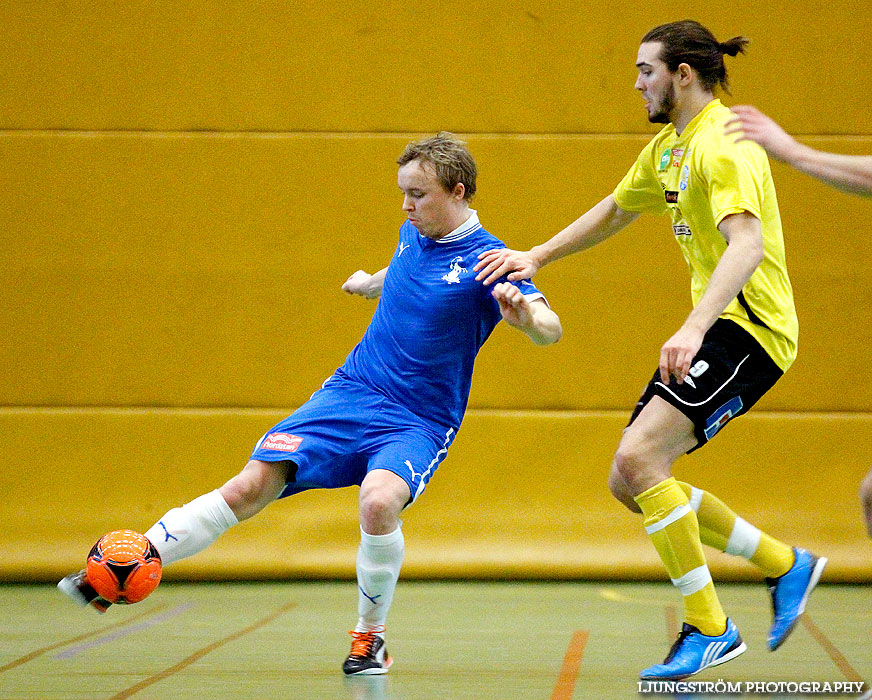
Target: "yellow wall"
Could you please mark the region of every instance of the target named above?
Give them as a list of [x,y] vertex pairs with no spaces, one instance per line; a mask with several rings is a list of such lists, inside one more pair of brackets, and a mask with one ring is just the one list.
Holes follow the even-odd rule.
[[[653,132],[632,89],[637,39],[653,25],[676,18],[626,2],[554,8],[550,3],[416,3],[334,3],[326,9],[285,2],[208,2],[186,5],[160,0],[74,8],[64,2],[8,3],[0,9],[5,89],[0,111],[0,322],[0,477],[13,497],[0,504],[0,577],[52,577],[75,565],[103,530],[123,526],[146,527],[169,508],[221,483],[241,465],[261,432],[304,400],[343,359],[368,323],[374,303],[343,295],[338,286],[358,267],[373,271],[390,259],[402,218],[393,162],[407,140],[442,128],[466,136],[481,170],[476,206],[486,227],[517,248],[539,243],[609,192]],[[556,347],[538,350],[509,328],[500,328],[479,356],[467,422],[425,500],[407,514],[408,572],[414,575],[651,575],[659,571],[635,519],[610,501],[603,478],[626,415],[656,365],[659,347],[689,311],[688,276],[666,221],[647,217],[601,247],[544,270],[536,280],[564,321],[565,339]],[[801,327],[799,360],[753,414],[678,468],[784,537],[835,553],[833,570],[849,578],[869,576],[870,545],[861,532],[855,491],[871,457],[872,376],[865,355],[870,344],[869,201],[848,197],[774,164]],[[680,14],[700,19],[724,39],[742,32],[754,39],[747,56],[729,60],[735,100],[757,103],[814,146],[851,153],[872,153],[867,100],[859,80],[872,66],[872,57],[843,47],[862,45],[866,33],[849,3],[784,1],[761,12],[757,3],[689,4]],[[356,533],[354,489],[339,493],[306,494],[274,508],[176,569],[179,576],[350,574]],[[804,39],[802,30],[826,14],[825,34]],[[725,561],[718,570],[741,577],[743,569]]]
[[742,33],[754,40],[747,57],[730,60],[736,96],[777,110],[791,132],[854,134],[869,114],[862,97],[872,57],[857,48],[865,45],[869,29],[850,0],[772,0],[764,6],[755,0],[716,4],[694,0],[671,9],[632,1],[555,3],[542,0],[468,0],[461,5],[432,0],[411,3],[395,0],[364,4],[353,0],[336,0],[325,6],[293,0],[203,0],[186,4],[167,0],[131,0],[93,4],[43,0],[38,3],[6,3],[0,10],[5,39],[0,52],[4,67],[3,125],[14,129],[285,131],[347,132],[430,131],[537,133],[637,133],[645,131],[641,102],[631,89],[638,41],[647,30],[660,23],[690,17],[708,25],[720,40]]
[[[607,496],[605,482],[611,455],[627,416],[617,411],[499,411],[471,410],[449,454],[419,501],[403,515],[406,552],[405,577],[660,577],[664,575],[639,519]],[[286,411],[259,409],[22,409],[0,411],[0,429],[5,438],[4,461],[24,470],[26,477],[3,470],[4,513],[0,521],[0,579],[53,579],[81,566],[88,549],[104,531],[128,527],[145,530],[168,510],[221,483],[243,465],[255,440]],[[684,460],[679,476],[726,499],[744,517],[774,535],[830,556],[828,576],[840,580],[866,580],[872,573],[856,492],[872,447],[872,418],[861,414],[780,414],[760,411],[735,421],[717,441]],[[357,489],[307,492],[279,502],[225,534],[209,550],[167,569],[167,578],[300,577],[352,576],[359,533],[356,510]],[[717,554],[709,559],[718,578],[754,578],[758,574],[745,561]]]

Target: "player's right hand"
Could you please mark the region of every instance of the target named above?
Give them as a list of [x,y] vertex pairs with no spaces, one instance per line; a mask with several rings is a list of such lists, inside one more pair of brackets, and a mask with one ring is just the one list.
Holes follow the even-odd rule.
[[682,384],[689,373],[691,365],[702,344],[704,332],[683,325],[661,348],[659,369],[661,382],[667,385],[673,376],[678,384]]
[[513,281],[532,278],[538,270],[538,265],[530,251],[517,251],[509,249],[492,249],[479,254],[479,261],[473,269],[477,272],[476,281],[483,281],[483,285],[489,285],[506,275],[508,280]]
[[784,131],[775,121],[752,106],[746,105],[738,105],[731,108],[733,115],[725,124],[725,135],[734,136],[737,143],[745,140],[754,141],[765,149],[770,156],[785,162],[796,145],[795,139]]
[[362,296],[368,299],[377,298],[380,294],[381,289],[376,289],[373,283],[373,275],[359,269],[349,277],[342,286],[342,290],[350,294],[354,294]]

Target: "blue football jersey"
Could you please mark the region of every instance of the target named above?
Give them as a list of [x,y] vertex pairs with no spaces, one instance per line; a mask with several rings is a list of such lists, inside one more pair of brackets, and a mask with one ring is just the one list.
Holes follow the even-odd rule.
[[[505,247],[504,243],[483,229],[474,210],[468,220],[456,230],[436,241],[423,236],[407,220],[400,229],[398,245],[388,267],[380,300],[369,327],[337,373],[364,384],[412,410],[415,414],[443,428],[459,428],[468,400],[475,357],[501,318],[498,302],[491,295],[492,288],[476,281],[473,269],[482,251]],[[530,281],[515,282],[529,301],[544,297]]]

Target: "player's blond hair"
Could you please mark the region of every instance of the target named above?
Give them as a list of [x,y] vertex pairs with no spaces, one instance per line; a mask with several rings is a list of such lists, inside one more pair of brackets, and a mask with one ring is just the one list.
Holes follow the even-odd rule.
[[447,191],[453,191],[458,182],[464,186],[464,198],[471,202],[476,190],[477,166],[465,143],[450,132],[442,131],[432,137],[409,143],[396,161],[400,167],[418,159],[422,164],[430,164],[440,182]]

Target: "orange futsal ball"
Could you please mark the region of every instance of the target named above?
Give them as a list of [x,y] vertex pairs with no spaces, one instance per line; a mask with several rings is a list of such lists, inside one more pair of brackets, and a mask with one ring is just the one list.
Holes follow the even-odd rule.
[[130,530],[118,530],[106,534],[97,541],[87,558],[86,575],[88,582],[100,596],[111,603],[130,604],[143,600],[158,586],[162,573],[161,559],[157,550],[143,534]]

